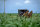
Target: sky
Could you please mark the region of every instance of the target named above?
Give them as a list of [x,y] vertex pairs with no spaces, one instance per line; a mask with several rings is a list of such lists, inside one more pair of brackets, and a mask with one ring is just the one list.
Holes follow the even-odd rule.
[[[32,10],[34,14],[35,12],[40,13],[40,0],[5,0],[5,13],[18,13],[18,9],[25,9],[29,10],[29,12]],[[0,0],[0,13],[4,13],[4,0]]]

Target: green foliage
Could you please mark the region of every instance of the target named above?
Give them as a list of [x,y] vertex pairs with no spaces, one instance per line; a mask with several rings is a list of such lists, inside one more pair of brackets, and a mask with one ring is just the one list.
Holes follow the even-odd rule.
[[[33,18],[30,17],[31,18],[25,19],[25,17],[23,17],[21,16],[21,20],[20,17],[17,17],[15,18],[15,17],[10,17],[10,16],[17,16],[17,14],[6,14],[6,15],[0,14],[1,16],[0,16],[0,27],[40,27],[40,14],[37,14],[37,13],[32,15],[33,16]],[[36,16],[37,18],[35,18]],[[8,16],[9,16],[9,17]],[[26,18],[27,18],[27,17]]]

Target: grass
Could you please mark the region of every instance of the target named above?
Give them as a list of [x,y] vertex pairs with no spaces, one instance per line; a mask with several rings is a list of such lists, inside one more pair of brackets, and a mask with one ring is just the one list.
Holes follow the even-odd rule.
[[5,14],[5,16],[2,14],[4,13],[0,14],[0,27],[40,27],[40,14],[36,14],[38,13],[32,15],[32,19],[31,17],[27,19],[27,17],[25,20],[25,17],[21,17],[21,20],[20,17],[17,17],[18,14]]

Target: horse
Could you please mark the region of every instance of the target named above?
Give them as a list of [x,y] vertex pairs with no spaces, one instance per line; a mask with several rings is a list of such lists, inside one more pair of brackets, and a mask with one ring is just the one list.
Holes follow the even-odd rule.
[[26,13],[24,11],[23,18],[24,16],[29,18],[32,17],[32,13],[34,13],[32,11],[29,13],[28,14],[29,10],[27,10]]

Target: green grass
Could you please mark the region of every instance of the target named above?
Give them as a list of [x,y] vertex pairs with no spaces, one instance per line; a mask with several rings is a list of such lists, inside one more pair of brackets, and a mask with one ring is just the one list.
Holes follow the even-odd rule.
[[[20,17],[17,17],[18,14],[5,14],[5,17],[3,13],[1,15],[0,13],[0,27],[40,27],[40,14],[36,14],[38,13],[32,15],[33,18],[31,18],[31,17],[27,19],[27,17],[25,20],[25,17],[21,17],[21,20]],[[37,17],[37,18],[36,19],[36,17]]]

